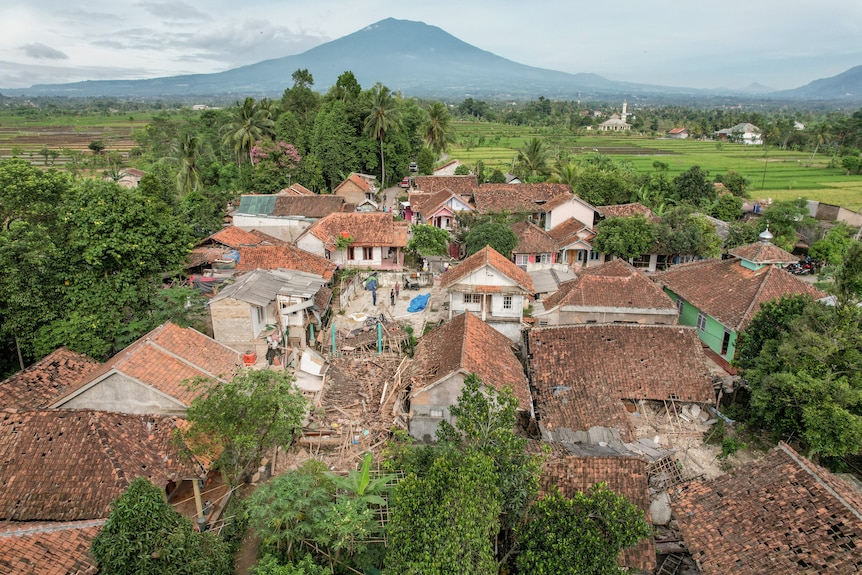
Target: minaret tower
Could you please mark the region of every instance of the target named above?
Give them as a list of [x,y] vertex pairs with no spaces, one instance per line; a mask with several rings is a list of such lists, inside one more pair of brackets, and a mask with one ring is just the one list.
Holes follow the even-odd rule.
[[626,123],[627,115],[627,102],[625,99],[622,108],[621,120]]

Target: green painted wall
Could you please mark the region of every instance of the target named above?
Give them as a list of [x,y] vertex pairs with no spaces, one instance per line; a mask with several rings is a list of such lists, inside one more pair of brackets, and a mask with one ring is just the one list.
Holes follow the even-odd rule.
[[[700,339],[705,343],[716,353],[720,355],[725,331],[725,326],[706,314],[706,325],[704,330],[697,329],[697,333]],[[683,299],[683,308],[678,320],[679,324],[690,326],[696,326],[699,313],[699,309]],[[737,333],[731,330],[729,344],[726,353],[722,356],[729,361],[733,359],[735,352],[735,346],[737,338]],[[678,295],[666,288],[663,290],[676,302],[680,299]]]

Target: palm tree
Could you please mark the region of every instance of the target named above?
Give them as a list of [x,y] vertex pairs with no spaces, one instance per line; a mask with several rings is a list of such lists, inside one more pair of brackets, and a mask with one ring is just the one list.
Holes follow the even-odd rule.
[[450,116],[448,110],[445,105],[439,102],[434,102],[428,110],[428,121],[424,128],[424,138],[429,147],[435,152],[435,162],[445,150],[448,144],[454,142],[454,134],[450,122]]
[[545,176],[548,171],[547,163],[548,157],[548,153],[544,147],[543,141],[538,138],[533,138],[526,143],[525,147],[518,150],[518,163],[525,178],[529,178],[536,175]]
[[251,150],[255,142],[273,133],[274,125],[271,114],[267,106],[256,104],[253,98],[247,97],[244,102],[233,111],[233,119],[224,127],[225,133],[223,140],[224,144],[232,144],[238,159],[247,156],[251,162]]
[[555,167],[549,180],[550,182],[568,184],[573,190],[576,189],[578,179],[580,171],[577,165],[571,162]]
[[401,114],[396,101],[388,87],[378,83],[372,90],[372,103],[371,110],[365,121],[364,128],[366,134],[380,141],[381,173],[381,187],[386,185],[383,143],[386,133],[392,131],[397,132],[401,125]]
[[829,132],[830,128],[827,122],[822,122],[813,128],[812,132],[812,136],[816,144],[815,148],[807,165],[809,168],[813,163],[814,159],[818,150],[821,145],[825,144],[829,136]]
[[190,192],[198,189],[201,183],[200,176],[200,170],[197,164],[198,159],[202,150],[202,141],[197,135],[185,134],[180,140],[176,141],[172,144],[172,148],[173,156],[167,159],[179,166],[176,177],[177,191],[182,196],[186,196]]

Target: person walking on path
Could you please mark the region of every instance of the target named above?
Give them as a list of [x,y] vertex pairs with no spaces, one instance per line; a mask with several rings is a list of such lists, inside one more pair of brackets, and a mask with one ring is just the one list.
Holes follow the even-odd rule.
[[396,300],[399,296],[400,288],[400,282],[396,281],[395,284],[394,289]]
[[394,307],[395,305],[396,299],[396,295],[395,290],[394,288],[390,290],[390,298],[391,306]]

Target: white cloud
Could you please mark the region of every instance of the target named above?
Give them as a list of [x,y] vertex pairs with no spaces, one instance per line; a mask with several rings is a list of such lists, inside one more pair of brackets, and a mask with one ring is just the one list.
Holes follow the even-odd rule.
[[20,49],[30,58],[37,59],[61,60],[68,59],[68,55],[61,51],[50,47],[44,44],[36,42],[36,43],[22,45]]

